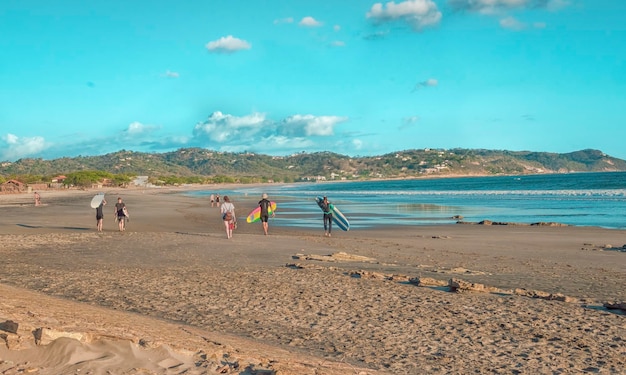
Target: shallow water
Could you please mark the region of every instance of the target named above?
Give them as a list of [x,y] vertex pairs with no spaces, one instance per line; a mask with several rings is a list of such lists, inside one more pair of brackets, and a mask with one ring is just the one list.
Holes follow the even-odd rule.
[[[579,226],[595,226],[618,229],[626,229],[626,172],[603,172],[516,176],[470,177],[409,180],[307,183],[245,187],[218,192],[222,195],[241,196],[260,196],[264,191],[279,203],[274,225],[305,227],[321,225],[321,213],[314,200],[315,196],[327,195],[331,201],[337,205],[350,221],[352,228],[362,228],[389,224],[412,225],[450,224],[459,221],[454,217],[463,216],[463,221],[474,222],[485,220],[520,223],[553,222]],[[189,194],[203,197],[216,191],[197,191]]]

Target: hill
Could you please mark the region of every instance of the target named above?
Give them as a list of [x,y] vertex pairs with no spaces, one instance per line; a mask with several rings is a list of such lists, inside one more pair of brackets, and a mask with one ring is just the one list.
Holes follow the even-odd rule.
[[82,171],[100,171],[131,176],[144,175],[156,178],[170,176],[183,177],[202,176],[219,180],[218,176],[227,176],[239,181],[246,179],[256,180],[291,181],[331,179],[412,178],[431,175],[437,176],[460,175],[509,175],[603,171],[626,171],[626,161],[609,156],[600,151],[588,149],[564,154],[541,152],[471,149],[433,149],[405,150],[377,156],[352,157],[329,152],[303,153],[286,156],[272,156],[260,154],[219,152],[198,148],[187,148],[165,153],[144,153],[123,150],[101,156],[84,156],[48,160],[27,158],[0,164],[0,175],[6,179],[12,176],[28,175],[51,176]]

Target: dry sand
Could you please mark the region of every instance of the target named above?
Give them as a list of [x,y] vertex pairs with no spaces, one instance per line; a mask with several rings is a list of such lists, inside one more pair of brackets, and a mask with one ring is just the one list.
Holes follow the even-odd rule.
[[[333,238],[324,237],[322,227],[309,230],[270,227],[270,236],[263,236],[260,224],[246,224],[242,216],[253,208],[258,199],[233,197],[241,220],[233,239],[227,241],[217,208],[211,208],[205,199],[187,197],[170,190],[109,190],[103,233],[96,233],[95,211],[88,206],[93,191],[42,192],[43,206],[35,207],[30,194],[0,196],[0,374],[421,374],[495,373],[500,374],[571,374],[582,373],[623,374],[626,367],[626,317],[621,310],[606,309],[602,305],[626,302],[626,232],[601,228],[457,225],[418,227],[394,227],[333,233]],[[118,233],[112,214],[116,194],[123,197],[132,215],[127,231]]]

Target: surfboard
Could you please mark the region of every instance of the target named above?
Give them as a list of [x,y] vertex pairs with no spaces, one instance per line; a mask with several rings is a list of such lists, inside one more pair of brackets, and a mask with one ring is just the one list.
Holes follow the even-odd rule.
[[[351,228],[349,222],[345,216],[335,205],[331,203],[331,208],[333,215],[333,221],[341,230],[347,231]],[[322,206],[323,198],[319,196],[315,198],[315,200],[319,207],[323,210]]]
[[104,193],[99,193],[93,197],[91,201],[91,208],[96,208],[101,204],[104,199]]
[[[256,207],[253,211],[250,212],[246,219],[247,224],[248,223],[253,223],[259,221],[260,219],[261,208],[260,207]],[[272,201],[271,200],[269,208],[268,206],[268,211],[270,215],[275,211],[277,206],[276,202]]]

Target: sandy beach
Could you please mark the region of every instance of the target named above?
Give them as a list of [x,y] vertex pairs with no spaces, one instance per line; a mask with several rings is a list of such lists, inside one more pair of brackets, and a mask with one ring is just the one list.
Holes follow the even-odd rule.
[[[176,194],[182,189],[120,189],[107,191],[103,234],[96,232],[95,210],[88,206],[94,191],[41,192],[43,206],[34,207],[32,194],[0,195],[0,374],[457,374],[480,373],[507,374],[623,374],[626,367],[626,314],[616,307],[626,307],[626,231],[588,227],[454,225],[375,228],[333,232],[333,237],[324,237],[321,214],[318,228],[303,229],[270,227],[270,236],[264,236],[260,223],[246,224],[245,216],[261,197],[232,197],[240,221],[233,238],[227,240],[218,210],[205,199]],[[125,232],[119,232],[112,214],[116,196],[122,196],[132,216]]]

